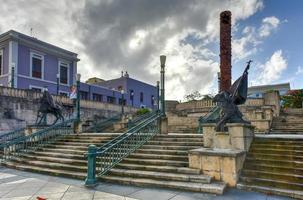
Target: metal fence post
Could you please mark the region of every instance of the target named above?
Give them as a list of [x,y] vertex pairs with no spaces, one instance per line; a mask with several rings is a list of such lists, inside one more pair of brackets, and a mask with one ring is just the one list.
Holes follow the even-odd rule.
[[85,180],[85,186],[91,187],[96,185],[96,157],[97,147],[94,145],[89,145],[88,150],[87,170],[87,176]]

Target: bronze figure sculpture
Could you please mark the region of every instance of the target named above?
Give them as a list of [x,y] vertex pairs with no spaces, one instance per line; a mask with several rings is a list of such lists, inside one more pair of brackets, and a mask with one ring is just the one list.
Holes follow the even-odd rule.
[[62,106],[57,103],[53,100],[53,98],[47,90],[45,90],[41,99],[40,100],[40,107],[39,107],[36,121],[36,125],[47,125],[47,119],[46,121],[47,114],[51,114],[55,116],[56,120],[52,123],[55,124],[59,119],[64,122],[64,118],[62,114]]
[[223,91],[218,94],[214,97],[213,101],[218,103],[218,105],[221,110],[221,114],[216,125],[216,131],[225,131],[225,127],[224,127],[226,123],[251,123],[247,121],[246,121],[242,118],[243,116],[238,107],[238,105],[243,104],[244,104],[247,98],[248,76],[248,71],[250,66],[251,60],[247,62],[247,65],[242,76],[237,79],[232,85],[229,90],[230,91]]

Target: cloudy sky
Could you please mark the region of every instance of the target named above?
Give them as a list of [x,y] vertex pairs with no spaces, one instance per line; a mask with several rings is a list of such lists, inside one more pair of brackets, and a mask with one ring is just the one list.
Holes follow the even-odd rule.
[[286,1],[282,0],[141,0],[20,0],[0,0],[0,32],[5,32],[11,29],[30,35],[30,29],[33,28],[33,36],[37,38],[77,53],[81,60],[78,64],[78,69],[82,76],[83,81],[92,76],[108,79],[119,77],[122,70],[127,71],[131,77],[153,84],[159,79],[159,55],[163,54],[167,55],[166,81],[168,99],[182,100],[184,95],[197,90],[204,94],[216,92],[217,88],[216,74],[219,68],[219,13],[224,10],[231,10],[233,26],[232,33],[233,63],[233,79],[237,78],[243,70],[247,61],[251,58],[254,62],[250,71],[249,80],[250,85],[291,82],[291,88],[303,88],[303,58],[302,54],[303,16],[302,10],[303,1],[299,0]]

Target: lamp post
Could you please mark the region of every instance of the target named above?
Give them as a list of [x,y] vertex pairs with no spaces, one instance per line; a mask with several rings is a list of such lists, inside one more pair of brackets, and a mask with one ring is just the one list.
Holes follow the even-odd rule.
[[161,82],[157,81],[157,87],[156,85],[157,89],[157,111],[161,110],[160,109],[160,104],[159,106],[160,100],[160,93],[159,95],[160,90],[159,92],[160,87],[160,83]]
[[122,110],[121,111],[123,117],[124,114],[124,91],[122,88],[121,93],[121,98]]
[[80,84],[81,74],[77,74],[77,92],[76,90],[77,94],[77,100],[76,107],[77,113],[76,117],[77,115],[77,120],[80,121]]
[[60,75],[59,72],[56,76],[57,80],[57,95],[59,95],[59,86],[60,88],[59,83]]
[[165,55],[161,55],[160,57],[161,71],[161,80],[160,78],[161,84],[161,111],[163,116],[165,116],[165,82],[164,84],[165,80],[165,76],[164,78],[165,72],[165,67],[166,57]]

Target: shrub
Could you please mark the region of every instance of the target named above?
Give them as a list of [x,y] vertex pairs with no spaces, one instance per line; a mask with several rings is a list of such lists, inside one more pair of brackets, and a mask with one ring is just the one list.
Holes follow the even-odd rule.
[[139,108],[141,109],[137,110],[136,114],[138,115],[142,115],[150,112],[151,111],[147,108]]

